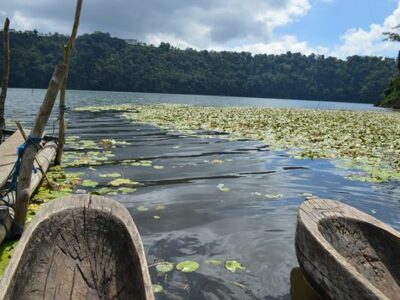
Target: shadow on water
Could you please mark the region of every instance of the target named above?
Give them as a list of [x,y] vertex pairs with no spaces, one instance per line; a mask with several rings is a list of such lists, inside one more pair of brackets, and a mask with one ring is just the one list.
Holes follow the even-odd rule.
[[[159,299],[313,299],[297,269],[298,264],[295,256],[294,239],[297,211],[306,194],[343,201],[380,219],[399,229],[400,193],[399,183],[382,184],[373,186],[366,183],[353,182],[345,179],[346,171],[337,169],[327,160],[294,160],[286,152],[270,151],[268,146],[249,140],[231,141],[224,139],[224,135],[216,132],[200,132],[194,135],[187,135],[143,124],[131,124],[112,112],[92,113],[70,112],[68,133],[82,140],[91,140],[97,142],[103,139],[113,139],[122,143],[108,150],[113,154],[102,164],[91,167],[90,163],[77,167],[69,167],[69,171],[79,171],[85,174],[83,178],[98,182],[98,188],[110,187],[111,178],[104,178],[101,174],[119,173],[124,178],[140,182],[135,191],[112,196],[118,201],[124,204],[132,215],[142,237],[153,283],[163,285],[164,291],[156,295]],[[192,273],[183,273],[174,269],[167,273],[159,273],[156,269],[157,263],[164,261],[178,263],[187,260],[199,262],[200,268]],[[246,268],[232,273],[224,267],[223,261],[236,260]],[[73,154],[88,151],[71,144],[65,151]],[[223,262],[218,265],[209,264],[209,259]],[[85,187],[89,190],[97,189]]]

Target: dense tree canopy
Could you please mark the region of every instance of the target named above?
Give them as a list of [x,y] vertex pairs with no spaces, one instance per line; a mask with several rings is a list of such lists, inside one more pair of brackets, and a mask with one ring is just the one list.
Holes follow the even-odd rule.
[[[125,91],[198,94],[282,98],[374,103],[382,99],[385,89],[396,74],[396,62],[392,58],[352,56],[345,60],[313,54],[308,56],[297,53],[288,53],[280,55],[254,55],[244,52],[221,52],[189,49],[183,50],[175,48],[164,42],[157,47],[134,41],[128,41],[111,37],[107,33],[96,32],[80,36],[76,41],[70,73],[69,88],[76,89]],[[10,33],[11,51],[10,87],[46,88],[55,64],[62,62],[62,52],[61,43],[67,41],[68,36],[57,34],[40,34],[36,31]]]

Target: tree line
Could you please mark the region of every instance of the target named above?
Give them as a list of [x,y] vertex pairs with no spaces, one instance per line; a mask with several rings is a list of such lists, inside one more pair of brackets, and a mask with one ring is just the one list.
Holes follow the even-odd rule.
[[[307,56],[299,53],[289,53],[278,55],[269,55],[263,54],[255,55],[245,52],[213,51],[189,49],[182,50],[165,43],[155,46],[132,40],[128,40],[112,37],[107,33],[97,32],[79,36],[76,42],[72,59],[68,85],[71,89],[172,93],[258,97],[375,103],[383,99],[385,90],[397,73],[395,59],[369,56],[351,56],[344,60],[338,58],[312,54]],[[14,31],[10,33],[11,57],[10,87],[31,88],[46,88],[55,64],[62,62],[63,58],[62,43],[66,43],[69,37],[58,33],[42,34],[35,31]]]

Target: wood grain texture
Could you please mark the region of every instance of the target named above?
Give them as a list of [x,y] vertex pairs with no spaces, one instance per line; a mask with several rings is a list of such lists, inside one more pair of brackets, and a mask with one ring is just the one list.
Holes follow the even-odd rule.
[[60,200],[56,200],[47,204],[43,207],[24,233],[16,249],[8,267],[0,284],[0,299],[154,299],[151,283],[140,236],[128,211],[120,204],[112,200],[98,196],[91,196],[86,194],[73,196]]
[[400,299],[400,261],[399,257],[400,245],[400,233],[389,226],[368,215],[340,202],[311,198],[301,206],[299,210],[295,241],[296,253],[300,266],[310,284],[326,299]]

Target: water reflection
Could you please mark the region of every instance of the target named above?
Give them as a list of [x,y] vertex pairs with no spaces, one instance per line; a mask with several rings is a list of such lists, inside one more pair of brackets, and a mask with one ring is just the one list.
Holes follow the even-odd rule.
[[292,300],[322,300],[316,292],[309,284],[305,278],[303,274],[303,273],[299,267],[294,267],[296,268],[293,268],[290,274],[290,296]]

